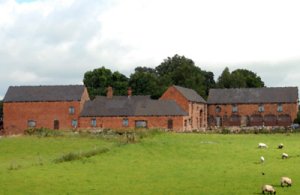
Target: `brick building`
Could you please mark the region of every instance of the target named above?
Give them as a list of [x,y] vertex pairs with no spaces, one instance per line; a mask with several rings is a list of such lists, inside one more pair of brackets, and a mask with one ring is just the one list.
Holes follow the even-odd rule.
[[97,96],[94,100],[86,102],[80,118],[80,127],[85,129],[94,128],[111,128],[116,129],[139,128],[158,128],[169,129],[177,131],[181,131],[183,129],[184,119],[188,114],[179,106],[178,106],[174,100],[154,100],[150,99],[150,96],[132,96],[130,88],[128,91],[128,96],[113,96],[113,92],[112,88],[108,88],[107,96]]
[[31,86],[9,87],[3,101],[3,109],[4,117],[3,115],[4,129],[7,134],[12,134],[23,133],[24,130],[28,128],[35,128],[44,127],[54,129],[68,129],[79,126],[78,125],[79,116],[83,108],[84,102],[90,99],[86,88],[82,85],[71,85],[69,86]]
[[3,101],[3,121],[5,133],[10,134],[22,133],[26,128],[35,128],[44,127],[52,129],[70,129],[75,128],[90,129],[107,128],[118,129],[137,128],[137,127],[170,129],[176,131],[205,130],[208,126],[212,127],[235,126],[289,126],[296,117],[298,110],[298,87],[274,88],[227,89],[210,89],[209,96],[207,102],[193,90],[178,86],[172,86],[168,88],[159,100],[153,100],[148,96],[132,96],[131,88],[128,91],[128,96],[113,96],[113,90],[110,86],[107,92],[107,96],[98,96],[94,100],[90,100],[87,90],[83,85],[70,85],[68,86],[31,86],[9,87]]
[[211,89],[207,100],[208,106],[208,122],[210,127],[231,126],[289,126],[297,116],[298,108],[298,91],[297,87],[278,87],[274,88],[264,88],[230,89]]
[[178,86],[173,85],[167,89],[165,93],[161,96],[160,100],[175,100],[175,101],[184,111],[188,113],[188,117],[185,117],[183,130],[186,131],[190,131],[195,129],[200,130],[198,129],[202,129],[204,130],[207,126],[207,105],[205,100],[195,91],[194,90]]

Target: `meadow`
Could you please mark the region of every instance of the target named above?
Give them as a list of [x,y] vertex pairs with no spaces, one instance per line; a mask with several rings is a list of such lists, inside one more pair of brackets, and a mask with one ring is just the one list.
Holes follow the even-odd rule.
[[[270,184],[276,188],[278,194],[300,194],[300,134],[241,134],[237,135],[229,134],[161,133],[155,133],[138,140],[134,143],[127,143],[120,139],[108,139],[103,137],[72,135],[53,137],[24,136],[16,137],[0,137],[0,194],[204,194],[261,194],[261,185]],[[293,187],[280,187],[280,176],[290,176],[293,180]],[[69,154],[86,154],[92,151],[103,151],[75,159],[70,158],[63,161],[56,161]],[[257,149],[258,142],[264,142],[270,147],[266,149]],[[281,156],[282,152],[288,153],[290,158],[283,160]],[[283,143],[285,147],[281,150],[276,148],[279,143]],[[260,156],[265,156],[265,163],[260,163]]]

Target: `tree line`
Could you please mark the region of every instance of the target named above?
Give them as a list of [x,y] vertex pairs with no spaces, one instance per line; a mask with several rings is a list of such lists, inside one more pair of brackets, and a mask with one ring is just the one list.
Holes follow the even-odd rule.
[[165,58],[156,68],[144,67],[136,67],[134,71],[129,78],[117,71],[113,72],[105,67],[101,67],[85,73],[83,81],[89,92],[91,99],[98,95],[105,95],[107,86],[112,86],[114,90],[114,95],[127,95],[128,86],[132,88],[133,95],[151,95],[151,97],[155,99],[159,98],[168,87],[172,85],[178,85],[184,87],[193,89],[204,98],[207,98],[209,89],[214,88],[250,88],[265,87],[264,83],[260,77],[255,73],[249,70],[243,69],[238,69],[230,72],[228,68],[226,67],[216,81],[215,81],[213,72],[203,70],[195,65],[194,61],[188,58],[177,54],[172,57]]

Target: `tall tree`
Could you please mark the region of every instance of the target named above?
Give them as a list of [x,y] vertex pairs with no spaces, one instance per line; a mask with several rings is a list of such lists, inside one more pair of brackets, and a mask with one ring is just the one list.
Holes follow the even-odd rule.
[[238,69],[230,73],[230,72],[227,66],[223,71],[221,75],[219,77],[216,85],[220,88],[254,88],[263,87],[265,86],[264,83],[258,75],[257,77],[257,74],[251,71],[244,69]]
[[240,84],[236,87],[256,88],[260,87],[264,87],[265,86],[264,83],[259,76],[255,73],[249,70],[243,69],[238,69],[234,71],[231,74],[232,79],[234,79],[236,78],[239,82],[236,83]]
[[184,56],[180,56],[176,54],[171,58],[169,57],[163,61],[160,65],[156,67],[156,70],[158,75],[159,83],[161,87],[160,94],[161,94],[171,85],[178,85],[189,88],[193,89],[198,92],[198,93],[204,97],[208,96],[207,95],[206,92],[206,88],[205,84],[206,80],[205,74],[203,73],[199,67],[195,66],[194,62],[190,59],[189,59]]
[[106,91],[108,86],[112,86],[114,90],[114,95],[125,95],[127,92],[128,82],[128,78],[124,75],[118,72],[116,72],[112,73],[110,69],[106,69],[105,67],[100,67],[102,68],[95,69],[92,71],[87,71],[84,75],[84,79],[83,81],[89,92],[90,97],[93,99],[95,96],[100,95],[106,95]]
[[219,77],[217,83],[217,87],[220,88],[231,88],[231,74],[228,67],[226,67],[223,71],[221,75]]
[[144,67],[137,67],[134,73],[130,75],[129,84],[131,87],[134,95],[150,95],[154,98],[159,98],[157,97],[158,89],[158,78],[155,69]]

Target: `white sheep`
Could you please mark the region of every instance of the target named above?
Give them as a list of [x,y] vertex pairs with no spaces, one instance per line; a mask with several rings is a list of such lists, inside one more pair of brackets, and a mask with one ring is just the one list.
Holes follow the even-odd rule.
[[284,146],[281,142],[278,146],[278,149],[282,149]]
[[282,159],[287,159],[288,158],[288,154],[286,153],[282,153]]
[[276,191],[273,186],[269,185],[264,185],[262,188],[262,194],[265,194],[265,192],[270,194],[274,194],[275,195],[276,193]]
[[281,177],[281,185],[283,188],[285,183],[287,187],[291,186],[292,184],[292,180],[288,177]]
[[258,148],[268,148],[268,146],[264,143],[259,143],[258,146]]
[[260,159],[260,160],[262,164],[265,160],[263,156],[261,156]]

